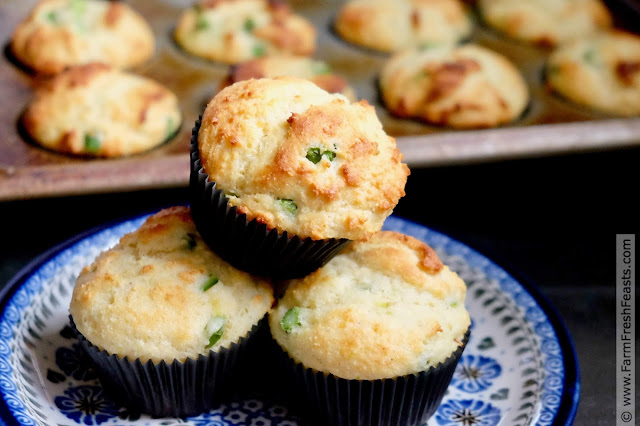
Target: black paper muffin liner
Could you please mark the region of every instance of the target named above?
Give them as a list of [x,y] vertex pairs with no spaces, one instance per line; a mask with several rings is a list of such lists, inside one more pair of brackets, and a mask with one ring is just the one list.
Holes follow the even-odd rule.
[[310,424],[324,425],[351,426],[422,425],[433,415],[443,399],[457,365],[468,342],[470,331],[468,330],[463,338],[462,345],[443,362],[423,372],[389,379],[373,380],[351,380],[341,378],[306,367],[292,359],[286,351],[282,349],[273,338],[272,343],[285,373],[292,384],[289,394],[292,403],[304,406]]
[[287,279],[303,277],[321,267],[342,250],[351,241],[347,239],[325,239],[315,240],[292,235],[285,231],[281,234],[275,229],[269,229],[266,225],[255,220],[247,220],[246,214],[240,214],[235,206],[229,206],[228,199],[224,194],[224,188],[218,188],[216,182],[209,181],[209,176],[204,172],[199,155],[198,137],[201,121],[201,116],[193,128],[191,140],[190,159],[191,166],[190,181],[191,214],[198,230],[206,243],[223,259],[237,268],[253,274],[280,279]]
[[243,367],[249,352],[253,350],[252,338],[266,323],[266,316],[243,337],[226,348],[221,348],[217,351],[210,351],[208,355],[199,355],[197,359],[188,358],[183,362],[176,360],[169,363],[164,360],[158,363],[151,361],[141,362],[139,358],[131,362],[127,357],[121,358],[95,346],[79,332],[70,316],[71,324],[83,349],[94,363],[99,379],[105,390],[113,400],[135,411],[149,414],[153,417],[187,417],[210,411],[220,403],[231,400],[237,390],[234,385],[236,373]]

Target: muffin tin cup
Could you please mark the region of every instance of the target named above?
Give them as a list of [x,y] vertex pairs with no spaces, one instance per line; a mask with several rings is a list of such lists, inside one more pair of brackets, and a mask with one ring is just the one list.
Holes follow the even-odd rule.
[[309,274],[325,264],[351,242],[351,240],[334,238],[316,240],[309,238],[302,238],[284,231],[281,235],[277,229],[271,229],[254,219],[248,220],[246,214],[239,214],[237,207],[229,205],[229,200],[215,182],[211,181],[203,168],[199,157],[198,134],[201,123],[201,116],[193,129],[191,140],[190,161],[191,165],[190,180],[191,213],[197,228],[206,243],[223,259],[237,268],[253,274],[279,279],[299,278]]
[[90,343],[78,330],[70,316],[72,327],[78,336],[81,346],[94,363],[99,379],[105,390],[113,400],[135,411],[149,414],[153,417],[186,417],[209,411],[220,403],[232,399],[236,390],[234,386],[235,376],[252,349],[252,338],[265,323],[264,318],[243,337],[239,341],[217,351],[210,351],[208,355],[199,355],[197,359],[188,358],[183,362],[176,360],[169,363],[164,360],[157,364],[152,361],[143,362],[138,358],[131,362],[127,357],[121,358],[114,354],[110,354]]
[[299,404],[306,406],[306,412],[312,413],[313,423],[320,425],[330,424],[340,426],[370,425],[374,426],[393,425],[420,425],[426,422],[435,412],[442,400],[449,385],[458,362],[467,344],[470,332],[467,331],[460,347],[443,362],[423,372],[390,379],[372,380],[350,380],[341,378],[306,367],[294,360],[274,341],[279,358],[284,369],[293,383],[292,394]]

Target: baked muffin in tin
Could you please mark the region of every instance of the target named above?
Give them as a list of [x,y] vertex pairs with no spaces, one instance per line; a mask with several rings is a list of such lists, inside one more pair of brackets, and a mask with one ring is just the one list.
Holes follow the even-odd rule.
[[345,40],[354,44],[379,51],[390,52],[426,45],[454,44],[468,37],[472,30],[473,24],[463,4],[458,0],[351,0],[342,6],[337,15],[334,26],[337,34]]
[[22,117],[21,123],[26,131],[36,143],[51,150],[63,153],[87,156],[108,157],[124,156],[143,152],[158,146],[172,137],[180,127],[182,118],[176,95],[160,84],[148,78],[121,71],[99,63],[93,63],[69,68],[56,76],[37,90],[35,97],[28,105]]
[[315,50],[316,33],[314,27],[304,18],[293,13],[285,2],[273,0],[201,0],[182,14],[175,30],[175,39],[182,48],[191,54],[211,60],[232,64],[264,56],[276,54],[290,54],[306,56],[312,55]]
[[479,12],[487,24],[510,37],[545,46],[554,46],[569,40],[586,36],[611,26],[612,20],[610,13],[601,0],[479,0],[478,5]]
[[520,116],[528,104],[529,96],[528,88],[518,69],[505,57],[484,47],[473,45],[457,46],[443,46],[409,50],[398,53],[389,59],[382,69],[379,80],[382,98],[385,105],[395,116],[415,118],[434,124],[459,128],[492,127],[509,122]]
[[232,67],[229,74],[221,83],[219,90],[237,82],[254,78],[271,78],[285,76],[303,78],[311,81],[319,87],[330,93],[340,93],[352,101],[356,101],[356,95],[354,90],[343,77],[333,73],[329,65],[323,61],[301,56],[278,55],[255,59],[241,63]]
[[593,36],[563,44],[550,55],[546,68],[547,82],[554,91],[573,102],[606,113],[625,116],[640,115],[640,37],[630,33],[615,31],[616,32],[601,33]]
[[117,68],[129,68],[146,62],[154,53],[154,36],[150,27],[143,17],[124,2],[100,0],[41,0],[18,26],[13,33],[10,46],[13,54],[23,64],[39,73],[55,74],[69,66],[97,62],[102,62]]

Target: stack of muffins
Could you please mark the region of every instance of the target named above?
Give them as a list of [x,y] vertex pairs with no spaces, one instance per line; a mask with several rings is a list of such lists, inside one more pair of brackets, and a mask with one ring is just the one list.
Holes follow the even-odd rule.
[[[467,341],[470,319],[464,306],[465,286],[460,278],[441,263],[433,249],[412,237],[379,230],[402,196],[409,171],[393,141],[383,130],[372,106],[328,93],[307,80],[287,77],[241,81],[224,89],[211,101],[193,131],[191,151],[191,207],[173,207],[150,217],[140,229],[123,237],[116,247],[101,255],[79,275],[69,311],[85,348],[98,367],[103,385],[125,403],[155,416],[186,416],[208,410],[225,398],[245,356],[267,349],[250,344],[260,326],[268,327],[281,368],[323,424],[418,424],[429,417],[440,402]],[[274,303],[274,286],[281,298]]]

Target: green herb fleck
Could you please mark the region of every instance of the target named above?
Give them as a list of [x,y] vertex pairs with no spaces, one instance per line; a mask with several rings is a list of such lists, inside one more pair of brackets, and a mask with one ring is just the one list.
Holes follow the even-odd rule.
[[383,308],[389,308],[391,306],[391,302],[385,301],[386,302],[379,301],[375,303],[376,305],[377,306]]
[[222,316],[217,316],[210,319],[205,329],[207,333],[210,333],[209,344],[205,348],[207,349],[212,347],[215,343],[219,341],[223,334],[224,330],[223,330],[226,323],[226,318]]
[[201,287],[201,289],[204,293],[205,292],[211,288],[220,281],[219,280],[216,276],[211,275],[208,279]]
[[594,66],[599,66],[598,55],[595,49],[591,48],[584,52],[582,58],[584,62],[588,64]]
[[199,14],[196,20],[195,30],[198,31],[206,30],[209,26],[209,22],[203,14]]
[[422,51],[428,50],[439,46],[439,44],[438,43],[430,42],[424,42],[426,43],[422,43],[419,47],[419,50]]
[[167,119],[166,132],[165,139],[168,140],[172,137],[175,131],[175,126],[174,121],[172,117],[168,117]]
[[316,164],[321,161],[322,156],[321,149],[318,147],[312,147],[314,148],[309,148],[307,152],[306,158],[313,163]]
[[293,307],[286,312],[281,321],[280,324],[282,328],[286,333],[290,333],[294,327],[298,327],[302,325],[299,318],[300,308],[298,307]]
[[89,134],[85,134],[84,143],[85,141],[85,148],[88,152],[95,153],[99,151],[101,147],[101,142],[100,138],[96,135]]
[[234,197],[238,197],[236,193],[230,191],[228,192],[224,192],[223,195],[228,198]]
[[255,27],[255,22],[250,18],[249,18],[245,21],[244,26],[244,30],[247,32],[252,32]]
[[326,63],[320,61],[316,61],[311,64],[312,69],[313,74],[327,74],[331,73],[331,69],[330,68]]
[[261,57],[265,55],[266,54],[266,50],[264,46],[262,45],[255,45],[253,48],[253,56],[256,57]]
[[450,306],[455,308],[456,306],[457,308],[458,302],[456,301],[454,301],[450,303]]
[[323,153],[323,157],[324,155],[329,161],[333,161],[334,157],[335,159],[336,154],[335,152],[327,150],[326,149]]
[[186,242],[187,247],[189,250],[193,250],[196,246],[197,244],[195,235],[191,233],[187,233],[185,237],[183,238]]
[[280,204],[280,205],[290,213],[293,215],[297,214],[298,207],[296,203],[293,200],[289,199],[280,199],[278,200]]
[[56,11],[49,11],[45,16],[48,21],[54,24],[58,24],[58,15]]
[[313,147],[308,149],[307,153],[306,158],[313,163],[316,164],[321,161],[322,157],[325,156],[329,161],[333,161],[336,155],[334,151],[327,150],[323,151],[318,147]]

